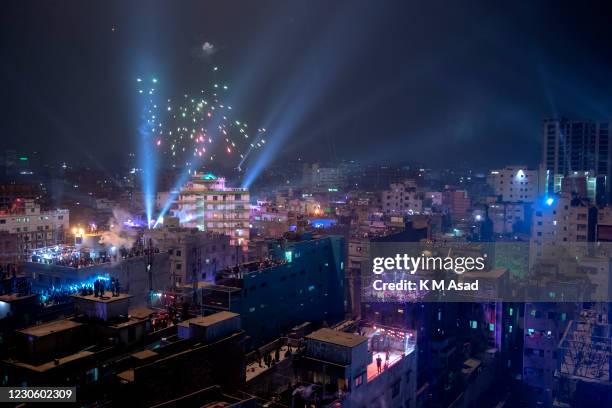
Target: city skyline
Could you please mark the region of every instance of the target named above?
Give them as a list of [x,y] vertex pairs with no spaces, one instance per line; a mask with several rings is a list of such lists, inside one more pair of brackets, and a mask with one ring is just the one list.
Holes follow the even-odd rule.
[[0,106],[0,402],[22,407],[54,401],[86,407],[381,408],[571,408],[612,406],[612,106],[610,49],[612,4],[541,1],[512,3],[375,1],[101,0],[10,0],[0,16],[0,78],[4,91]]

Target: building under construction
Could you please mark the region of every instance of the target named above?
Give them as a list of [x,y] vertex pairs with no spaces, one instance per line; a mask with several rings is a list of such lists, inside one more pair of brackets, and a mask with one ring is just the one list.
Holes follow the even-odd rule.
[[559,344],[555,377],[557,382],[557,396],[554,402],[555,407],[602,406],[612,406],[612,327],[609,323],[609,314],[604,303],[591,309],[584,309],[578,318],[570,322]]

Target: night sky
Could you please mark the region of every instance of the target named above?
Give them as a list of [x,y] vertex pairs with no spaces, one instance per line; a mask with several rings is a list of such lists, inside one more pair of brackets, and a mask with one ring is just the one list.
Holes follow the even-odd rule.
[[498,2],[326,1],[80,1],[20,1],[3,2],[0,18],[0,78],[2,85],[0,132],[0,149],[36,150],[49,159],[80,160],[91,158],[114,165],[127,159],[127,153],[136,150],[138,113],[133,81],[141,75],[156,75],[167,93],[177,94],[210,82],[210,67],[219,65],[224,80],[231,85],[231,100],[236,110],[254,126],[268,126],[271,159],[300,157],[309,160],[357,159],[367,163],[419,161],[434,165],[499,166],[514,163],[537,164],[540,157],[542,119],[554,116],[609,120],[612,112],[612,15],[610,5],[580,2],[564,6],[555,1]]

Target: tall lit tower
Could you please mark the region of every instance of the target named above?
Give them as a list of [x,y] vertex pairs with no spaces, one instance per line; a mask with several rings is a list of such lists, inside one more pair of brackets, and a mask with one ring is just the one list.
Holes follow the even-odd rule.
[[578,121],[563,119],[545,120],[543,131],[543,164],[545,172],[547,193],[551,194],[559,192],[564,178],[572,176],[583,176],[587,178],[587,183],[592,184],[596,192],[597,203],[610,203],[612,176],[612,146],[610,138],[611,121]]

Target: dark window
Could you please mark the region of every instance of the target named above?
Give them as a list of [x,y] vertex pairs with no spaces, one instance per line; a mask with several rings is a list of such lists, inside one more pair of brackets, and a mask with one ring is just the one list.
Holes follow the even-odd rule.
[[402,381],[398,380],[392,385],[392,398],[395,398],[398,394],[399,396],[401,386],[401,382]]

